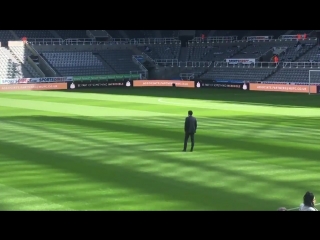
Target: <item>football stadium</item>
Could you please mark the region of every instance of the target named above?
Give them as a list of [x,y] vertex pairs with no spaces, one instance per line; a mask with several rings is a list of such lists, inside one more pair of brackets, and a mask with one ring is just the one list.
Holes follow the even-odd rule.
[[[291,211],[298,211],[304,194],[309,190],[316,196],[320,189],[319,163],[320,149],[318,142],[320,138],[320,65],[319,30],[0,30],[0,210],[185,210],[274,211],[281,207]],[[187,150],[183,152],[185,132],[184,128],[189,109],[197,120],[194,151],[190,152],[190,141]]]

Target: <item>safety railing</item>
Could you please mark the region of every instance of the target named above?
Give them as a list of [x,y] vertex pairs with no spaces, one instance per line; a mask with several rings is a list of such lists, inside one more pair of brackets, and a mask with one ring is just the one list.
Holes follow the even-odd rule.
[[133,62],[138,65],[141,70],[141,71],[138,72],[141,74],[142,74],[143,79],[147,79],[148,77],[148,71],[146,67],[141,63],[139,59],[143,58],[143,56],[141,55],[133,55],[132,58]]
[[135,38],[130,40],[130,44],[135,45],[140,45],[157,44],[181,44],[181,41],[174,38]]
[[179,63],[178,61],[178,66],[181,67],[210,67],[212,63],[212,61],[185,61],[187,62],[180,61]]
[[156,65],[165,66],[177,66],[178,64],[178,59],[156,59],[154,60]]
[[265,41],[273,39],[273,36],[245,36],[241,39],[243,40],[248,41]]
[[213,42],[229,42],[237,40],[237,36],[216,36],[214,37],[208,37],[206,38],[196,37],[188,41],[188,43],[192,43],[194,42],[198,43]]
[[130,39],[124,38],[112,38],[106,41],[96,41],[95,39],[91,38],[75,38],[65,39],[65,40],[61,38],[31,38],[27,40],[30,45],[115,45],[130,44]]
[[105,41],[106,43],[105,45],[109,44],[110,45],[116,44],[114,45],[130,44],[130,39],[128,38],[111,38],[107,41]]
[[53,69],[50,65],[37,50],[28,43],[28,47],[32,49],[32,51],[34,51],[38,57],[39,58],[39,62],[45,65],[46,68],[53,73],[54,76],[58,76],[57,72]]
[[320,62],[283,62],[282,65],[283,68],[320,68]]
[[30,38],[27,40],[28,44],[33,45],[62,45],[64,44],[64,40],[61,38]]
[[190,80],[195,78],[195,74],[193,73],[180,73],[179,76],[181,79],[182,80]]
[[[309,37],[308,34],[305,38],[304,35],[305,34],[298,34],[294,35],[283,35],[279,36],[279,39],[282,40],[292,40],[290,41],[294,40],[296,41],[299,40],[317,40],[317,38],[315,37]],[[301,37],[301,39],[297,39],[299,38],[298,35],[302,36]]]
[[142,56],[143,56],[149,61],[155,64],[156,64],[155,60],[150,57],[150,56],[143,52],[142,51]]
[[62,45],[77,45],[81,44],[86,45],[110,45],[129,44],[133,45],[156,44],[181,44],[181,41],[173,38],[140,38],[136,39],[122,38],[109,38],[108,40],[104,41],[98,41],[93,38],[73,38],[65,39],[65,40],[61,38],[30,38],[29,40],[28,38],[28,43],[32,45],[53,45],[57,44]]
[[64,44],[69,45],[77,45],[81,44],[86,45],[115,45],[126,44],[130,44],[130,39],[128,38],[109,38],[108,40],[104,41],[98,41],[94,39],[88,38],[81,39],[77,38],[71,38],[73,39],[68,39],[64,40]]
[[[139,38],[135,39],[123,38],[110,38],[105,41],[98,41],[93,38],[73,38],[69,39],[55,38],[29,38],[27,42],[31,45],[122,45],[126,44],[137,45],[162,44],[181,44],[181,41],[174,38]],[[297,41],[297,35],[283,35],[278,39],[264,39],[260,36],[263,39],[248,40],[248,36],[241,40],[237,40],[237,36],[221,37],[209,37],[204,39],[197,37],[193,39],[188,41],[188,45],[197,44],[226,43],[235,42],[233,43],[238,43],[251,41],[255,41],[259,42],[264,41]],[[311,37],[303,40],[312,40],[317,41],[317,37]]]
[[271,62],[252,62],[249,64],[244,64],[240,62],[236,64],[234,63],[231,64],[227,62],[223,61],[216,61],[218,62],[214,62],[214,67],[226,67],[243,68],[277,68],[279,65],[279,63]]
[[178,59],[155,59],[154,62],[155,60],[156,65],[163,66],[168,66],[189,67],[210,67],[212,63],[212,61],[178,61]]

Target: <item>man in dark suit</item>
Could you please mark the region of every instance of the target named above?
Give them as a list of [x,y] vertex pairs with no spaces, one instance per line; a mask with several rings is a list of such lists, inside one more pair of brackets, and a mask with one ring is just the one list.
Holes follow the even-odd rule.
[[196,118],[192,116],[193,114],[193,113],[190,109],[188,112],[188,118],[187,116],[185,120],[185,124],[184,128],[185,132],[184,146],[183,151],[186,151],[187,145],[190,136],[191,140],[191,147],[190,151],[192,152],[194,147],[194,134],[196,133],[197,127],[197,122]]

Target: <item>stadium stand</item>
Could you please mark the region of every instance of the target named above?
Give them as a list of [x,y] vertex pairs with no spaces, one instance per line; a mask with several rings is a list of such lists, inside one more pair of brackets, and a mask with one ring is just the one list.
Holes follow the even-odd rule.
[[200,77],[200,79],[207,80],[213,80],[220,81],[218,80],[239,81],[262,81],[266,79],[266,78],[276,71],[275,67],[268,68],[268,67],[235,67],[212,67],[211,69]]
[[10,31],[11,30],[0,30],[0,41],[2,45],[6,45],[9,40],[14,40],[15,38]]
[[120,74],[124,74],[129,73],[133,71],[140,71],[140,70],[139,66],[134,63],[131,57],[135,54],[132,50],[128,49],[110,49],[112,50],[99,51],[97,52],[108,65],[113,69],[115,73]]
[[288,31],[286,30],[208,30],[202,30],[202,32],[208,31],[207,34],[204,34],[208,37],[219,36],[237,36],[237,40],[242,40],[244,37],[249,36],[273,36],[273,39],[275,39],[284,34]]
[[55,30],[55,31],[60,37],[64,39],[73,38],[88,38],[87,33],[86,35],[86,30]]
[[21,77],[32,77],[32,76],[29,72],[24,69],[22,65],[18,60],[13,57],[11,53],[7,48],[1,47],[0,48],[0,79],[5,79]]
[[320,62],[320,47],[315,44],[313,48],[304,55],[303,55],[298,59],[297,60],[297,61],[302,62]]
[[291,43],[286,43],[288,44],[284,47],[288,47],[287,48],[280,57],[280,61],[282,62],[287,61],[295,61],[298,57],[302,55],[306,52],[311,48],[314,46],[312,45],[304,45],[306,44],[301,45],[297,45],[297,42],[289,42]]
[[[149,67],[167,67],[167,73],[175,68],[178,77],[180,72],[187,79],[197,76],[203,79],[219,79],[240,80],[235,77],[248,81],[277,81],[284,78],[288,71],[297,74],[298,78],[294,78],[289,75],[291,79],[303,78],[307,82],[307,76],[299,66],[290,68],[283,66],[289,62],[305,62],[314,63],[320,61],[320,57],[316,39],[298,40],[292,39],[276,39],[281,35],[309,34],[312,30],[197,30],[195,39],[182,46],[181,41],[177,39],[179,30],[106,30],[114,39],[114,43],[106,44],[105,48],[98,47],[70,49],[70,45],[86,47],[91,44],[85,30],[0,30],[0,40],[5,42],[12,39],[21,38],[25,36],[30,39],[34,38],[57,39],[60,35],[62,39],[74,38],[88,39],[87,43],[61,42],[56,43],[50,42],[45,43],[38,41],[33,47],[40,52],[49,65],[61,75],[85,75],[120,74],[141,71],[147,59]],[[261,61],[270,62],[274,54],[279,55],[280,64],[276,67],[240,66],[228,66],[210,63],[225,62],[225,58],[255,58],[257,64]],[[25,60],[30,53],[29,51],[20,49],[16,47],[10,47],[12,58],[17,58],[21,65],[21,71],[28,69],[27,73],[32,76],[37,74]],[[248,42],[246,36],[273,36],[272,40]],[[145,57],[144,61],[137,63],[134,56]],[[119,39],[130,38],[130,41],[122,42],[115,42]],[[209,40],[211,36],[221,40]],[[201,34],[205,34],[205,39],[200,39]],[[58,44],[66,49],[56,48]],[[205,63],[205,67],[199,63]],[[305,70],[310,67],[306,65]],[[107,47],[112,45],[113,48]]]
[[[232,30],[210,30],[207,37],[220,36],[232,36],[234,35],[239,37],[239,34],[235,35],[237,32],[236,32]],[[238,33],[240,33],[240,36],[244,34],[244,33],[248,31],[244,30],[242,30]]]
[[[266,79],[266,81],[271,82],[296,82],[305,83],[309,81],[309,70],[312,69],[310,66],[306,68],[303,67],[299,68],[283,68],[279,69],[276,74],[272,75],[271,77]],[[314,79],[318,79],[319,82],[320,76],[320,72],[314,72],[312,78]]]
[[291,32],[290,30],[290,35],[301,34],[306,34],[304,33],[309,34],[314,30],[292,30]]
[[146,33],[148,31],[138,30],[127,30],[126,33],[127,34],[129,38],[133,39],[136,38],[147,38],[151,36],[146,35]]
[[181,67],[179,77],[180,75],[180,78],[184,80],[184,79],[188,80],[189,79],[194,79],[199,77],[203,75],[208,69],[208,67]]
[[274,39],[276,39],[281,35],[282,35],[286,34],[287,30],[250,30],[252,31],[248,31],[242,36],[246,37],[244,36],[270,36]]
[[274,41],[268,41],[266,42],[249,42],[247,43],[247,47],[241,51],[237,53],[232,57],[237,58],[251,58],[258,59],[266,53],[266,52],[271,51],[272,51],[274,47],[289,47],[287,46],[291,44],[293,45],[296,43],[294,42],[284,42],[278,41],[280,42]]
[[27,57],[32,55],[32,53],[24,46],[9,46],[9,49],[16,58],[22,65],[22,67],[25,67],[30,74],[30,77],[40,77],[40,76],[27,61]]
[[31,38],[55,38],[55,36],[48,30],[14,30],[15,34],[20,38],[24,37]]
[[137,48],[146,54],[150,57],[155,60],[158,59],[178,59],[180,51],[181,45],[180,43],[167,43],[163,44],[148,44],[144,46],[140,46]]
[[176,32],[179,30],[161,30],[160,33],[161,33],[161,37],[164,38],[174,38],[178,37],[178,33]]
[[118,30],[106,30],[111,37],[114,38],[123,38],[123,37],[119,32]]
[[222,61],[226,58],[230,58],[232,57],[237,53],[242,50],[246,47],[247,43],[243,42],[235,43],[229,42],[231,43],[200,43],[190,42],[187,48],[187,57],[188,58],[184,59],[184,56],[180,56],[180,61]]
[[52,67],[62,76],[73,76],[92,75],[96,75],[115,74],[111,69],[107,69],[101,61],[91,52],[69,52],[65,51],[61,52],[53,51],[55,52],[42,52],[42,56],[47,60],[51,67]]

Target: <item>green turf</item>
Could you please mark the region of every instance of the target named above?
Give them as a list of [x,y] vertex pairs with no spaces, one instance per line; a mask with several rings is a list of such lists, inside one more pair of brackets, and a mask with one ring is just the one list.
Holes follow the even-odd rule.
[[[316,194],[320,187],[319,164],[320,149],[318,142],[320,138],[320,96],[300,94],[247,92],[238,90],[148,88],[142,89],[118,89],[75,91],[71,92],[45,91],[12,92],[0,93],[0,209],[5,210],[274,210],[281,206],[292,208],[298,206],[304,193],[309,190]],[[194,152],[182,152],[184,118],[189,109],[193,110],[199,125]]]

